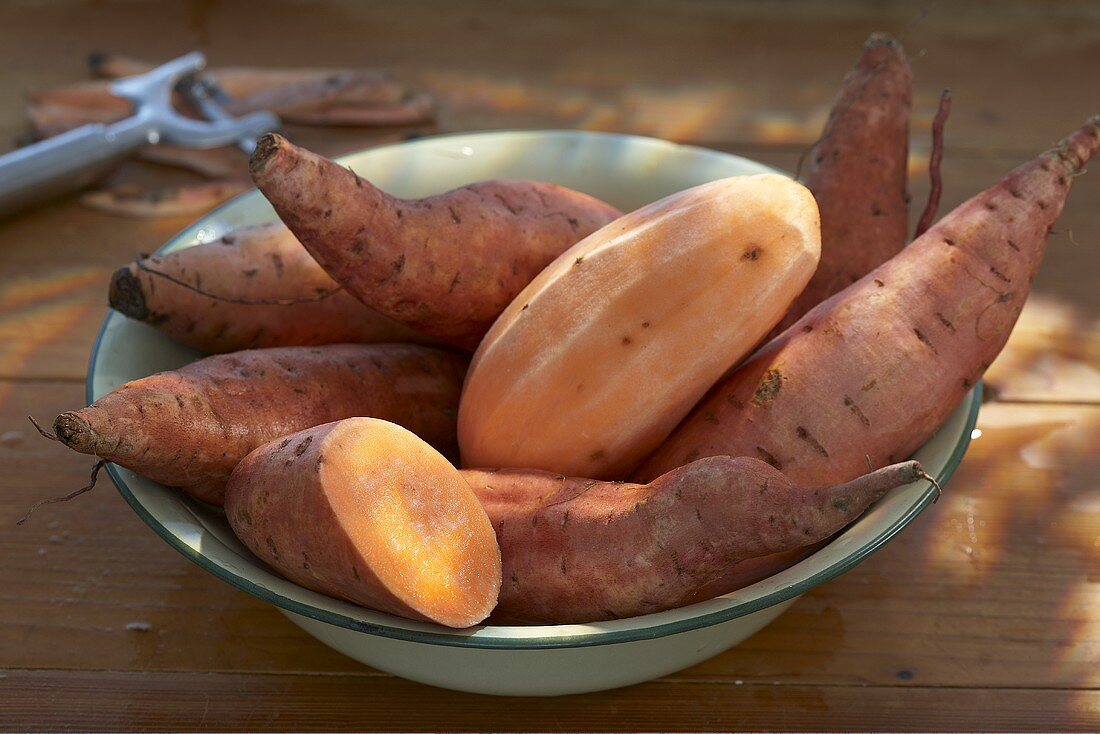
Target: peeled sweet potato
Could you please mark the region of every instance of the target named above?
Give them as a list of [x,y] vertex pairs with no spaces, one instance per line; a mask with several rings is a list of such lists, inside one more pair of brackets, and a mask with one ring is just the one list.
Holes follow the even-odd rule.
[[455,419],[460,389],[467,362],[462,356],[417,345],[381,344],[275,348],[212,356],[172,371],[159,373],[127,383],[84,409],[60,414],[53,425],[57,438],[74,450],[114,462],[165,485],[181,488],[192,496],[218,505],[223,501],[225,483],[236,464],[251,451],[276,438],[320,424],[358,415],[386,419],[414,431],[437,449],[452,456],[456,454]]
[[279,215],[321,266],[354,296],[373,309],[412,328],[468,350],[473,350],[496,317],[535,275],[571,245],[620,215],[616,209],[587,195],[560,186],[534,181],[492,181],[477,183],[424,199],[404,200],[389,196],[350,170],[291,144],[279,135],[269,134],[260,139],[250,163],[253,179]]
[[730,571],[756,559],[782,553],[791,562],[800,549],[826,539],[849,523],[890,489],[926,476],[916,461],[894,465],[827,489],[809,489],[797,486],[772,466],[753,458],[709,457],[678,468],[646,485],[602,482],[528,470],[462,471],[492,520],[501,550],[503,581],[494,622],[564,624],[623,618],[670,609],[731,591],[744,582]]
[[246,455],[233,472],[226,488],[225,514],[236,535],[260,558],[291,582],[383,612],[460,628],[481,622],[495,606],[501,582],[501,559],[492,526],[470,487],[448,460],[403,427],[372,418],[351,418],[303,430],[267,444]]
[[1043,255],[1049,231],[1061,213],[1073,178],[1100,147],[1100,117],[1093,118],[1052,150],[1015,169],[993,186],[956,208],[894,258],[817,307],[720,382],[634,475],[640,482],[652,479],[675,467],[705,456],[740,455],[761,457],[798,483],[820,486],[850,479],[862,473],[869,459],[877,466],[907,457],[933,435],[1001,351],[1022,308]]
[[821,219],[821,260],[813,277],[772,333],[779,334],[822,301],[856,281],[901,251],[906,242],[908,219],[908,199],[907,188],[909,125],[912,96],[912,73],[900,43],[883,34],[873,34],[867,41],[855,67],[845,77],[820,140],[809,153],[809,166],[804,182],[818,202]]
[[683,191],[642,208],[602,228],[568,250],[529,284],[497,320],[475,353],[464,389],[459,411],[459,440],[466,467],[526,467],[603,479],[622,478],[667,436],[721,375],[743,358],[780,318],[814,272],[820,251],[818,209],[805,187],[784,176],[767,174],[718,180]]
[[207,353],[220,353],[255,348],[343,343],[406,342],[429,343],[431,339],[373,311],[346,292],[323,271],[284,225],[277,223],[237,229],[215,241],[144,259],[119,269],[110,280],[109,305],[126,316],[147,323],[176,340]]

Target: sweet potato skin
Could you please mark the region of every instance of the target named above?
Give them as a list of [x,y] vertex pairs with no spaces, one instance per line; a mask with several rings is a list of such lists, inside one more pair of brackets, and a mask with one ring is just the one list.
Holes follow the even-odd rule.
[[252,450],[274,439],[308,427],[352,416],[379,417],[405,426],[448,455],[458,454],[455,424],[458,398],[467,361],[463,356],[418,345],[382,344],[271,348],[208,357],[181,368],[131,381],[85,408],[60,415],[53,426],[58,437],[74,450],[99,456],[166,485],[181,488],[193,496],[215,504],[223,502],[225,482],[236,464]]
[[777,466],[795,482],[819,486],[856,477],[871,461],[877,466],[908,456],[932,436],[1001,350],[1022,308],[1043,253],[1049,230],[1061,213],[1073,176],[1100,147],[1100,118],[1094,118],[1057,147],[1009,173],[1000,182],[961,205],[887,263],[817,307],[719,383],[633,476],[643,482],[696,458],[714,455],[753,455]]
[[249,165],[255,182],[282,219],[325,270],[364,304],[414,329],[472,352],[499,313],[538,272],[574,243],[619,216],[618,210],[589,196],[554,184],[530,181],[492,181],[477,183],[424,199],[404,200],[389,196],[349,170],[272,134],[262,137]]
[[814,272],[820,249],[817,207],[809,190],[785,176],[766,174],[719,179],[682,191],[626,215],[574,245],[534,278],[494,323],[475,354],[465,383],[459,414],[459,440],[465,465],[533,468],[601,479],[622,478],[665,438],[717,379],[744,357],[782,315]]
[[[345,343],[408,342],[430,344],[433,340],[371,310],[342,289],[318,265],[284,225],[277,223],[236,229],[213,242],[147,258],[119,269],[110,280],[109,305],[128,317],[147,323],[175,340],[206,353],[222,353],[257,348]],[[191,285],[187,288],[172,279]]]
[[[284,123],[310,125],[397,126],[429,122],[435,114],[435,101],[429,94],[412,89],[382,72],[350,69],[273,69],[238,67],[223,67],[203,72],[228,96],[225,106],[230,115],[239,116],[260,110],[273,111]],[[151,70],[156,65],[140,60],[112,56],[94,68],[93,75],[102,78],[29,93],[31,119],[39,136],[46,137],[94,121],[110,123],[132,114],[129,103],[111,93],[107,80]]]
[[242,459],[227,484],[225,511],[233,531],[260,559],[297,584],[380,611],[454,627],[465,627],[481,622],[495,605],[500,585],[500,555],[493,529],[469,486],[445,458],[407,430],[386,421],[367,418],[352,418],[303,430],[264,445]]
[[809,166],[804,182],[818,202],[821,216],[821,259],[815,275],[771,334],[778,335],[818,304],[858,280],[902,250],[907,238],[909,196],[907,192],[909,125],[912,97],[912,73],[900,43],[877,33],[868,40],[854,68],[845,77],[819,143],[809,152]]
[[916,461],[885,468],[844,485],[816,490],[799,488],[771,466],[753,458],[710,457],[676,469],[646,485],[601,482],[529,470],[466,470],[462,472],[494,523],[503,561],[503,583],[493,621],[501,623],[578,623],[628,617],[669,609],[725,593],[794,561],[810,546],[824,540],[853,520],[889,489],[915,480],[924,475]]

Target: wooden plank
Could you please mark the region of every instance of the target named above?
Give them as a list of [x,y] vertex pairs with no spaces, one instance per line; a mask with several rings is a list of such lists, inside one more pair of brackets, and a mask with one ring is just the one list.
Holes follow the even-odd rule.
[[393,678],[364,679],[357,676],[182,674],[96,672],[10,671],[0,687],[0,719],[13,730],[99,731],[168,730],[205,731],[610,731],[699,731],[754,730],[1022,731],[1033,730],[1088,731],[1100,726],[1100,691],[965,688],[734,685],[729,683],[651,683],[603,693],[557,699],[537,698],[503,699],[434,689]]
[[[672,678],[683,681],[742,680],[759,683],[1013,687],[1100,687],[1100,580],[1096,542],[1100,539],[1100,506],[1094,479],[1100,466],[1100,407],[991,404],[984,407],[979,424],[982,432],[939,504],[930,509],[890,545],[851,572],[813,591],[765,630],[742,645]],[[5,470],[0,487],[0,553],[6,560],[0,571],[0,668],[30,668],[333,673],[366,670],[312,640],[270,607],[212,577],[171,550],[129,510],[108,482],[70,503],[44,507],[21,528],[12,524],[34,500],[71,491],[85,483],[91,460],[33,435],[23,416],[31,412],[46,419],[78,402],[82,393],[76,384],[26,383],[0,401],[0,431],[23,430],[22,442],[0,444]],[[148,633],[126,629],[133,622],[149,624]]]
[[[250,670],[363,670],[360,666],[310,639],[271,607],[223,583],[172,550],[130,510],[104,474],[95,490],[67,503],[44,506],[20,528],[14,524],[36,500],[65,494],[85,484],[94,460],[39,437],[24,416],[32,413],[48,426],[54,415],[83,403],[83,385],[35,382],[22,384],[0,383],[0,434],[18,430],[23,436],[0,441],[0,459],[5,467],[0,483],[0,579],[0,667],[110,667],[131,669]],[[132,628],[148,625],[149,631]]]
[[[802,144],[815,139],[840,79],[852,64],[864,39],[876,29],[903,35],[914,62],[918,119],[926,127],[942,87],[952,87],[956,95],[952,142],[969,148],[1030,150],[1041,146],[1096,111],[1089,81],[1100,76],[1100,28],[1095,7],[1086,3],[1019,2],[993,5],[979,0],[953,4],[868,3],[851,0],[833,3],[687,2],[634,4],[621,0],[586,3],[438,2],[360,4],[346,1],[302,6],[252,1],[194,8],[184,2],[10,5],[0,10],[0,25],[21,30],[0,53],[0,99],[18,99],[27,89],[81,79],[87,52],[113,49],[157,60],[198,44],[219,64],[370,66],[390,68],[435,90],[447,104],[440,121],[449,130],[545,126],[619,130],[693,141],[766,141]],[[22,111],[13,104],[0,112],[0,138],[9,139],[22,128]],[[264,33],[256,33],[256,17],[263,17]]]

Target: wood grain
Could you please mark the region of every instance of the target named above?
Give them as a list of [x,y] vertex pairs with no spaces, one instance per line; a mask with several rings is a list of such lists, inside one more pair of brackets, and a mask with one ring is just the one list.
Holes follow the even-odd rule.
[[[157,247],[188,222],[124,220],[85,210],[70,199],[0,222],[0,634],[0,728],[7,730],[952,730],[1100,730],[1100,345],[1100,290],[1096,289],[1100,176],[1079,177],[1010,345],[987,374],[990,397],[977,423],[981,432],[940,502],[861,566],[809,593],[777,621],[736,648],[683,672],[633,688],[559,700],[503,700],[431,689],[368,669],[316,643],[271,607],[216,579],[171,550],[126,505],[108,481],[72,502],[44,507],[21,528],[13,523],[36,500],[84,485],[92,461],[34,434],[24,416],[46,418],[83,403],[83,377],[92,340],[104,314],[106,281],[116,266]],[[25,128],[21,97],[27,90],[83,79],[85,54],[104,49],[160,60],[200,47],[214,64],[383,67],[434,92],[443,102],[437,126],[408,131],[291,129],[294,140],[331,156],[417,133],[482,129],[564,127],[654,135],[734,152],[790,171],[819,132],[837,85],[871,30],[902,34],[916,77],[910,189],[916,218],[927,192],[928,126],[941,88],[951,86],[956,103],[948,125],[943,213],[1098,112],[1094,80],[1100,76],[1100,10],[1072,0],[935,3],[794,0],[781,6],[749,0],[567,3],[478,0],[466,3],[243,2],[62,2],[0,5],[0,28],[19,29],[0,49],[0,149]],[[111,182],[168,185],[196,180],[184,172],[132,161],[116,171]]]
[[123,673],[113,672],[13,671],[6,674],[0,696],[0,718],[14,730],[157,730],[167,721],[185,731],[539,731],[715,731],[772,729],[778,720],[787,731],[910,731],[986,729],[996,731],[1090,731],[1100,715],[1100,691],[963,688],[933,689],[911,686],[890,687],[733,685],[722,683],[661,681],[608,692],[560,699],[530,698],[505,699],[435,690],[395,678],[363,679],[357,676],[334,676]]

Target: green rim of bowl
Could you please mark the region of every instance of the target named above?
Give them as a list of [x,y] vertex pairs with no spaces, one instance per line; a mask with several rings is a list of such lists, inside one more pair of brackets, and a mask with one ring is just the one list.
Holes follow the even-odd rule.
[[[107,463],[106,470],[122,496],[139,517],[175,550],[218,578],[260,599],[292,613],[347,629],[393,639],[427,644],[469,648],[518,650],[586,647],[646,640],[703,628],[735,619],[795,598],[815,587],[848,571],[887,543],[934,501],[937,493],[930,483],[921,498],[884,531],[834,563],[798,582],[724,609],[680,620],[633,629],[591,632],[583,634],[512,638],[506,637],[471,636],[470,630],[457,630],[453,633],[430,632],[367,622],[284,597],[214,563],[173,534],[141,504],[119,472],[116,464]],[[982,401],[983,383],[980,379],[966,398],[970,403],[963,434],[947,463],[936,479],[941,487],[945,486],[966,454]],[[86,401],[93,402],[92,388],[100,348],[105,334],[113,319],[125,319],[120,313],[110,311],[100,328],[91,352],[87,374]],[[584,133],[615,138],[649,141],[671,146],[717,152],[691,146],[684,146],[657,139],[609,133]],[[203,219],[211,218],[243,198],[258,195],[255,190],[241,194],[208,213]],[[167,250],[185,233],[193,229],[193,223],[173,236],[157,253]],[[473,630],[530,630],[533,628],[488,625]],[[494,131],[489,135],[507,132],[540,133],[575,133],[581,131]],[[477,135],[468,132],[429,137],[432,139]],[[419,138],[396,145],[415,144],[430,138]],[[632,618],[643,625],[645,616]]]

